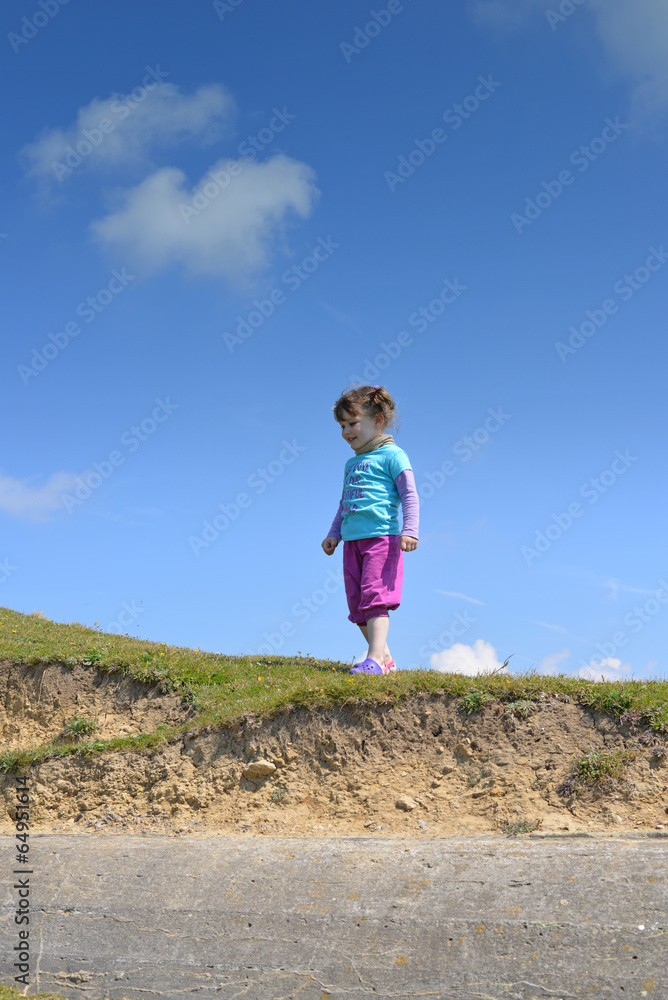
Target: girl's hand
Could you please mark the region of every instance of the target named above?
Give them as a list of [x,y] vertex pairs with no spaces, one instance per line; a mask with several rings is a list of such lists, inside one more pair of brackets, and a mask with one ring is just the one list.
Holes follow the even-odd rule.
[[400,538],[400,547],[401,551],[412,551],[416,549],[418,545],[418,540],[411,536],[401,535]]
[[322,547],[324,551],[328,555],[332,555],[337,547],[339,540],[333,536],[328,536],[322,543]]

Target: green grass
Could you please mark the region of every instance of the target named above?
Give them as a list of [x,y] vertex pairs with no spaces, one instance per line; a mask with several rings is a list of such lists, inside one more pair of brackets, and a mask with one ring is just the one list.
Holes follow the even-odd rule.
[[99,728],[99,724],[93,720],[77,716],[75,716],[66,725],[63,730],[63,736],[67,738],[80,739],[85,736],[89,736]]
[[0,1000],[25,1000],[26,996],[33,1000],[66,1000],[61,994],[39,992],[26,994],[15,988],[0,985]]
[[487,691],[477,687],[469,690],[461,699],[461,707],[466,714],[473,714],[479,711],[492,699],[492,695]]
[[507,704],[504,709],[504,713],[510,716],[525,719],[537,711],[540,707],[535,702],[525,699],[521,699]]
[[638,756],[638,752],[630,750],[598,750],[593,749],[573,758],[570,773],[556,791],[560,794],[566,796],[575,796],[580,791],[586,788],[610,786],[612,782],[623,777],[626,765]]
[[508,835],[513,836],[533,832],[539,828],[543,820],[539,820],[531,821],[524,820],[513,823],[507,823],[502,826],[502,832]]
[[120,750],[148,751],[180,737],[184,732],[227,725],[247,713],[267,718],[289,707],[325,708],[344,705],[398,704],[419,692],[444,694],[459,699],[463,714],[482,711],[495,702],[510,706],[519,702],[539,703],[541,695],[559,695],[596,711],[648,727],[657,733],[668,732],[668,681],[596,682],[562,676],[542,676],[533,671],[521,675],[495,674],[474,679],[460,674],[446,674],[433,670],[402,670],[383,676],[349,676],[349,664],[307,656],[235,656],[147,641],[136,637],[108,634],[78,623],[65,624],[48,620],[39,613],[28,615],[0,607],[0,658],[18,664],[37,665],[57,662],[70,667],[79,665],[158,686],[161,691],[180,695],[191,709],[187,722],[177,726],[160,725],[154,732],[103,740],[95,739],[50,744],[29,750],[16,750],[0,756],[0,770],[16,770],[52,757]]
[[[0,985],[0,1000],[25,1000],[25,994],[17,989],[11,987]],[[64,1000],[64,996],[57,994],[56,993],[29,993],[31,1000]]]

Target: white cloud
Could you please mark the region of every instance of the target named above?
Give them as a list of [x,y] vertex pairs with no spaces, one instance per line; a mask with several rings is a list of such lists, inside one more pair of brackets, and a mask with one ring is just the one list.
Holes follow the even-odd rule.
[[566,634],[569,634],[566,629],[562,626],[554,624],[549,623],[545,623],[537,620],[525,620],[531,623],[556,631]]
[[449,592],[437,589],[436,592],[446,596],[456,597],[479,605],[484,606],[484,602],[479,600],[457,592]]
[[543,658],[540,663],[538,669],[538,673],[542,675],[554,675],[558,672],[557,669],[559,663],[570,657],[570,648],[564,648],[564,649],[548,655]]
[[544,0],[472,0],[470,7],[473,18],[477,23],[499,27],[513,27],[521,24],[529,13],[536,7],[537,2],[544,2]]
[[[652,595],[656,592],[650,589],[644,589],[628,586],[616,578],[608,576],[602,576],[584,568],[567,566],[552,566],[547,572],[552,574],[566,577],[577,580],[579,584],[608,590],[607,597],[613,601],[617,601],[620,593],[625,592]],[[535,624],[546,624],[538,622]]]
[[[275,238],[281,235],[291,210],[303,218],[308,216],[319,193],[312,168],[283,155],[278,155],[265,162],[222,160],[215,163],[192,191],[187,190],[185,173],[171,166],[156,171],[135,187],[122,193],[123,207],[90,225],[94,236],[143,274],[154,273],[174,265],[183,265],[189,273],[223,277],[243,285],[251,273],[267,265]],[[218,183],[211,181],[217,175]]]
[[498,659],[494,648],[490,643],[478,638],[471,647],[461,643],[456,643],[448,649],[432,655],[430,659],[431,668],[444,673],[457,673],[472,676],[489,673],[495,671],[509,673],[506,667],[501,671],[502,664]]
[[617,601],[620,591],[625,592],[651,595],[656,592],[652,590],[630,587],[622,583],[617,578],[608,578],[599,582],[595,581],[593,586],[600,586],[609,588],[608,598],[613,601]]
[[225,88],[218,84],[201,86],[193,95],[181,94],[179,87],[169,83],[153,81],[152,89],[142,88],[145,96],[139,100],[131,95],[114,94],[106,99],[95,98],[77,111],[76,120],[66,127],[46,128],[20,151],[29,175],[64,180],[75,170],[86,168],[116,168],[123,165],[147,162],[151,148],[172,147],[186,140],[200,139],[206,143],[209,132],[229,118],[234,108],[234,101]]
[[352,314],[346,313],[319,298],[313,299],[322,309],[327,315],[343,326],[360,335],[366,335],[366,331],[363,324]]
[[[596,32],[613,67],[631,79],[633,85],[632,102],[634,111],[639,117],[665,110],[668,103],[668,4],[663,0],[583,0],[574,5],[563,21],[544,18],[543,25],[549,32],[551,20],[555,30],[565,31],[568,19],[586,17],[590,11],[595,20]],[[472,0],[470,8],[474,21],[488,27],[511,29],[521,26],[536,10],[545,15],[550,11],[558,13],[562,5],[555,0]]]
[[565,627],[555,624],[545,623],[540,621],[528,619],[527,622],[556,631],[569,637],[588,644],[589,645],[594,646],[595,644],[586,638],[575,635],[569,632]]
[[35,521],[46,521],[51,511],[63,507],[62,494],[75,489],[80,477],[72,473],[59,472],[53,474],[43,486],[35,488],[29,485],[31,479],[23,480],[0,474],[0,508],[10,515]]
[[613,63],[623,72],[635,81],[633,96],[636,111],[651,114],[661,110],[668,104],[668,6],[664,0],[607,0],[589,0],[596,12],[598,33]]
[[625,677],[630,677],[632,670],[630,663],[622,664],[621,659],[608,657],[603,659],[594,659],[587,665],[578,669],[577,676],[595,681],[606,680],[619,680]]

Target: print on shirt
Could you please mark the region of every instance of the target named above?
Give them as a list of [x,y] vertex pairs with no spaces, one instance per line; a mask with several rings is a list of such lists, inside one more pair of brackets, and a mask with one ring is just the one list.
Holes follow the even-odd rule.
[[401,503],[395,480],[400,473],[412,467],[405,452],[397,446],[387,445],[375,450],[362,458],[350,458],[345,466],[342,500],[342,517],[341,534],[343,540],[348,540],[400,533],[398,514]]
[[358,509],[358,505],[354,501],[362,499],[367,495],[362,488],[358,485],[363,482],[363,478],[359,473],[369,469],[369,464],[367,460],[366,462],[357,463],[350,467],[344,481],[344,503],[343,508],[344,514]]

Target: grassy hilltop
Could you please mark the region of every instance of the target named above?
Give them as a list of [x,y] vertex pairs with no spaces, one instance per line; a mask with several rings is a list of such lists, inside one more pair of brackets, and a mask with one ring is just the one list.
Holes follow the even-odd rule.
[[94,739],[94,731],[87,732],[87,719],[73,719],[71,732],[80,738],[71,743],[50,744],[30,750],[15,750],[0,756],[0,769],[7,771],[53,757],[70,754],[153,748],[180,737],[183,733],[224,726],[247,712],[263,718],[290,707],[325,707],[362,702],[396,704],[419,692],[432,692],[458,698],[465,713],[472,714],[495,702],[510,705],[537,700],[541,694],[560,695],[583,706],[661,732],[668,732],[668,680],[597,682],[563,676],[541,676],[533,671],[519,675],[500,674],[476,677],[425,670],[402,670],[381,677],[349,676],[349,664],[306,656],[239,656],[219,654],[103,632],[75,623],[66,624],[48,620],[38,612],[28,615],[0,607],[0,658],[5,662],[35,666],[57,663],[72,667],[80,665],[106,673],[119,674],[182,696],[192,709],[187,721],[174,727],[162,723],[154,731],[104,740]]

